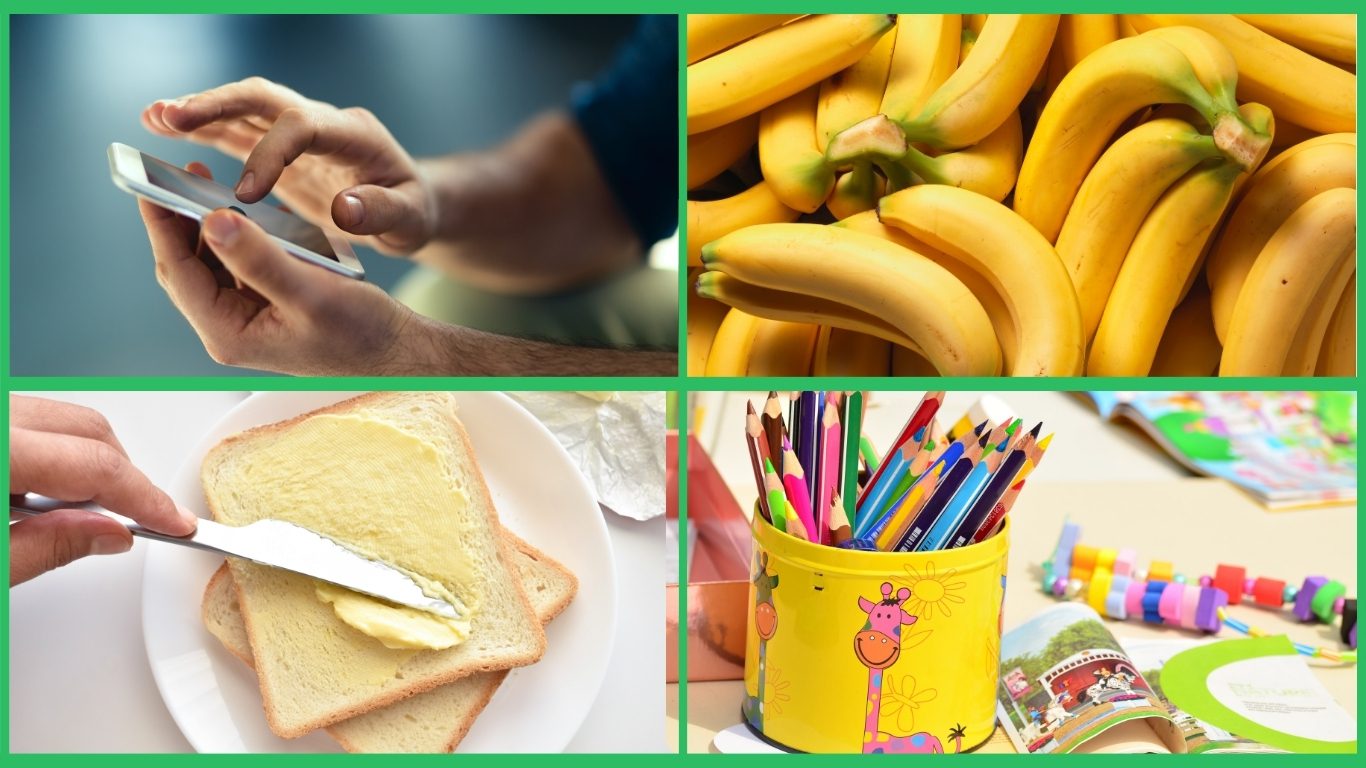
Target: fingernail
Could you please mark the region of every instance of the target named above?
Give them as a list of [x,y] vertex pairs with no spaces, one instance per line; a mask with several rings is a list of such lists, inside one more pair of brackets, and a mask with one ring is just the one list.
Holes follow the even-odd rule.
[[196,527],[199,519],[197,515],[188,509],[182,506],[177,504],[177,509],[182,518],[192,527]]
[[352,227],[363,222],[365,213],[362,201],[355,195],[348,194],[344,196],[344,200],[348,213],[349,222]]
[[240,198],[244,195],[250,194],[254,187],[254,172],[248,170],[241,178],[235,190],[237,196]]
[[105,534],[94,537],[90,544],[90,555],[107,555],[125,552],[131,548],[131,538],[114,534]]
[[210,240],[220,245],[231,245],[237,237],[239,229],[239,224],[237,216],[227,213],[212,215],[206,219],[204,224],[205,236]]

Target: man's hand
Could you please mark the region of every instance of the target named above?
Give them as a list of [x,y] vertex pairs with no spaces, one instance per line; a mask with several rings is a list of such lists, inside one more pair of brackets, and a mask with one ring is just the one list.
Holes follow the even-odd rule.
[[[219,363],[304,375],[343,375],[382,374],[399,334],[412,313],[375,286],[341,276],[291,256],[255,223],[231,210],[218,210],[206,217],[203,225],[148,202],[138,201],[151,243],[159,282],[196,331],[210,356]],[[197,254],[201,229],[204,243],[222,263],[233,279],[223,280]],[[189,170],[208,178],[208,169],[191,163]]]
[[292,210],[316,225],[334,225],[379,251],[391,254],[409,254],[426,244],[435,228],[435,202],[411,157],[372,113],[360,108],[340,108],[307,98],[285,87],[257,76],[177,99],[156,101],[142,112],[142,123],[153,133],[211,146],[246,163],[236,187],[238,199],[256,203],[273,190]]
[[[157,531],[178,536],[194,532],[197,518],[177,505],[134,467],[104,417],[91,409],[32,397],[10,396],[10,494],[35,493],[68,501],[93,501]],[[12,586],[85,556],[125,552],[131,547],[132,537],[126,527],[106,516],[85,510],[57,510],[10,525],[10,582]]]

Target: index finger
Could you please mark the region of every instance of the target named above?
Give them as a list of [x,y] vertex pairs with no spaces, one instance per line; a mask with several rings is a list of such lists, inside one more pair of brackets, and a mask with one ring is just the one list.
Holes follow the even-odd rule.
[[114,512],[127,516],[148,527],[175,536],[186,535],[194,531],[198,518],[181,508],[166,494],[155,486],[125,455],[103,442],[70,435],[45,433],[14,427],[10,433],[10,494],[37,493],[66,501],[93,501]]
[[273,120],[284,110],[309,104],[308,100],[293,90],[260,77],[252,77],[217,87],[201,93],[166,102],[161,112],[161,120],[170,130],[189,132],[218,121],[255,116]]
[[106,418],[94,409],[69,403],[44,398],[10,395],[10,421],[13,426],[36,431],[63,433],[105,442],[125,455],[127,454]]

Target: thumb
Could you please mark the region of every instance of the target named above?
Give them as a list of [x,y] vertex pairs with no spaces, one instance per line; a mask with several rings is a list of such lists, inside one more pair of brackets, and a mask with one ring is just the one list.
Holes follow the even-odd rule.
[[13,586],[89,555],[112,554],[128,551],[132,545],[132,534],[119,522],[101,514],[80,510],[57,510],[10,525],[10,582]]
[[344,190],[333,199],[331,212],[334,221],[343,231],[356,235],[372,235],[384,246],[393,251],[408,252],[418,249],[430,239],[430,216],[425,194],[417,182],[408,182],[392,188],[373,185],[361,185]]

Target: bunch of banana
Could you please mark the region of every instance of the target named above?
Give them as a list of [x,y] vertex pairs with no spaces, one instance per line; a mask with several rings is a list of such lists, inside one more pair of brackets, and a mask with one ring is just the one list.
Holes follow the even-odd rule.
[[1051,15],[854,15],[689,17],[687,262],[704,268],[695,278],[698,355],[693,355],[691,316],[689,370],[716,375],[936,375],[1347,375],[1355,374],[1355,209],[1355,15]]

